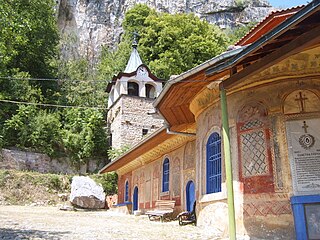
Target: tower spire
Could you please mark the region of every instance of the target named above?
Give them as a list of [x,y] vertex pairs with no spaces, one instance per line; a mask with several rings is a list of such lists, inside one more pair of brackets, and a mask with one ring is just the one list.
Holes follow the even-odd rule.
[[128,62],[126,67],[124,71],[126,73],[130,73],[137,70],[137,69],[142,63],[142,61],[137,50],[137,39],[139,36],[139,35],[135,30],[133,33],[132,51]]

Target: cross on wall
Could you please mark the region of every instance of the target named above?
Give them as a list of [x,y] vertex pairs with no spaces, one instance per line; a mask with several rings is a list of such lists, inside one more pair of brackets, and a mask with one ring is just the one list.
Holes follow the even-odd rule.
[[306,134],[307,132],[307,128],[309,127],[306,123],[306,121],[303,121],[303,125],[302,127],[304,130]]
[[305,101],[309,99],[308,98],[304,96],[303,95],[301,91],[300,90],[299,94],[295,100],[296,101],[298,102],[300,110],[300,112],[305,112]]

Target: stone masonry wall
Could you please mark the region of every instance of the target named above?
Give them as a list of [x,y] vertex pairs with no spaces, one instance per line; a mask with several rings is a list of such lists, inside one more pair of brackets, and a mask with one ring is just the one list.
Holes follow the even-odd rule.
[[107,123],[110,129],[109,130],[112,135],[112,139],[111,146],[115,148],[120,148],[122,144],[120,130],[121,130],[121,126],[122,116],[121,118],[122,112],[122,97],[115,102],[109,110],[107,114]]
[[110,128],[112,135],[112,147],[119,148],[123,145],[128,145],[132,146],[140,141],[144,137],[142,133],[143,129],[147,130],[149,134],[153,132],[159,128],[163,125],[163,120],[156,116],[152,114],[147,114],[155,111],[152,105],[153,99],[144,98],[124,95],[120,97],[119,101],[114,104],[108,114],[108,120],[110,124]]
[[64,158],[54,159],[45,154],[32,152],[23,151],[15,149],[0,149],[0,169],[8,169],[23,170],[36,171],[42,173],[58,173],[71,174],[93,172],[99,170],[103,167],[104,163],[102,161],[99,165],[98,161],[93,160],[89,160],[88,165],[86,164],[81,165],[80,168],[73,166],[68,159]]

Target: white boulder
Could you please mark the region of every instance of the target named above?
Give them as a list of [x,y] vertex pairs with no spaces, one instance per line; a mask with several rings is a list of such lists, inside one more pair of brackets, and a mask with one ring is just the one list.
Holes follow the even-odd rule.
[[74,176],[72,179],[71,187],[70,202],[74,205],[82,208],[91,209],[100,209],[105,207],[105,194],[101,185],[99,185],[93,180],[89,177],[85,176]]

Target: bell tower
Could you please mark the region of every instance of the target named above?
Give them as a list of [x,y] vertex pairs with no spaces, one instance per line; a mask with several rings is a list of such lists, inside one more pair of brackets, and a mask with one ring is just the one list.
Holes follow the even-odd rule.
[[162,81],[152,74],[147,66],[142,61],[138,52],[136,38],[134,38],[131,55],[124,71],[113,77],[112,81],[108,83],[106,91],[109,93],[108,106],[107,121],[111,135],[111,147],[118,148],[125,145],[133,146],[137,143],[146,135],[153,132],[163,125],[163,119],[156,115],[150,115],[149,113],[154,111],[152,104],[154,100],[160,93],[162,89]]

